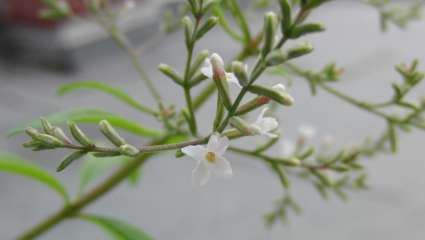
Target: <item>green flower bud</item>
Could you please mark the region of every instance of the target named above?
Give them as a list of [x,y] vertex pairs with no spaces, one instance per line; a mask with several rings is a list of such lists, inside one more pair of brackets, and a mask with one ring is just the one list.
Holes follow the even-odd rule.
[[189,48],[191,46],[192,42],[192,41],[193,23],[191,19],[187,16],[185,16],[182,21],[184,29],[185,35],[185,39],[186,47]]
[[243,64],[243,63],[238,61],[234,61],[233,63],[232,61],[232,70],[238,80],[240,85],[242,86],[246,86],[248,83],[249,79],[247,71],[247,65]]
[[260,96],[251,100],[244,104],[240,107],[238,109],[236,112],[236,115],[242,115],[252,111],[264,105],[269,103],[271,99],[269,97],[265,96]]
[[218,18],[216,17],[210,17],[205,23],[205,24],[201,26],[196,35],[196,39],[200,39],[201,38],[215,26],[218,22]]
[[123,144],[125,145],[121,145],[119,149],[122,154],[129,156],[136,156],[141,151],[135,147],[129,144]]
[[296,157],[292,157],[290,158],[281,160],[282,163],[287,166],[290,166],[294,167],[299,166],[301,165],[301,161],[297,158]]
[[93,141],[89,139],[77,125],[73,122],[68,122],[68,126],[71,133],[74,139],[79,143],[84,146],[89,147],[93,147],[94,145]]
[[199,53],[194,62],[190,71],[190,77],[192,77],[205,61],[208,57],[209,56],[209,52],[208,50],[204,50]]
[[304,44],[300,44],[288,50],[287,55],[289,60],[290,59],[297,58],[304,55],[311,53],[313,50],[313,46],[309,43],[302,43]]
[[291,7],[288,1],[289,0],[279,0],[280,7],[281,9],[282,19],[281,23],[282,29],[282,33],[285,34],[289,29],[292,23],[291,20]]
[[270,52],[274,45],[275,34],[275,30],[277,23],[277,18],[276,14],[272,12],[268,12],[265,16],[264,23],[264,30],[263,28],[264,34],[264,45],[262,51],[262,57],[266,57],[269,52]]
[[66,135],[61,128],[57,127],[53,127],[53,133],[52,135],[60,140],[65,143],[70,144],[71,142],[71,141]]
[[277,50],[275,50],[268,54],[268,55],[266,58],[266,62],[267,66],[274,66],[279,65],[287,61],[288,57],[284,52],[279,49]]
[[49,121],[45,118],[41,117],[40,119],[41,123],[42,126],[44,131],[47,134],[51,134],[49,135],[53,134],[53,127]]
[[25,129],[26,134],[30,136],[32,139],[37,140],[38,140],[38,138],[40,134],[38,130],[34,128],[30,127],[29,127]]
[[285,92],[276,89],[258,85],[252,85],[247,89],[252,93],[268,97],[273,100],[283,105],[288,106],[292,105],[294,103],[294,99],[288,94]]
[[165,64],[160,64],[158,67],[159,71],[160,71],[167,76],[172,80],[179,85],[182,85],[183,81],[177,73],[169,66]]
[[325,29],[323,25],[316,23],[308,23],[296,27],[291,30],[290,34],[290,38],[295,39],[308,34],[320,32],[324,31]]
[[122,145],[126,144],[125,140],[123,139],[113,127],[107,120],[101,120],[99,124],[100,129],[104,136],[116,146],[118,147]]
[[53,136],[45,134],[39,134],[36,139],[47,146],[52,147],[60,147],[64,145],[64,143],[59,139]]

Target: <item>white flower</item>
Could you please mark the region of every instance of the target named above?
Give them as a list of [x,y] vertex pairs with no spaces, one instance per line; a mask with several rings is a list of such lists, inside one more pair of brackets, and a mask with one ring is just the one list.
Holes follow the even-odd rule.
[[314,127],[306,125],[302,125],[300,126],[299,126],[298,130],[300,134],[301,138],[306,139],[312,139],[316,134],[316,129]]
[[229,145],[229,139],[226,137],[220,137],[219,135],[213,134],[209,139],[207,146],[198,145],[192,146],[188,146],[181,149],[183,153],[198,161],[195,167],[192,172],[192,180],[194,185],[200,186],[204,186],[208,181],[212,173],[219,176],[226,178],[232,177],[233,173],[232,168],[230,164],[223,156],[225,152]]
[[[224,62],[222,58],[216,53],[215,53],[211,55],[211,57],[206,59],[204,63],[204,65],[200,70],[202,74],[210,79],[213,79],[213,75],[214,71],[213,70],[213,66],[211,62],[211,59],[214,58],[218,61],[222,68],[223,67],[224,69]],[[225,75],[228,82],[234,84],[240,88],[242,88],[242,86],[240,85],[238,80],[234,74],[230,72],[225,72]],[[247,68],[247,65],[244,67]]]
[[265,114],[268,109],[269,108],[264,108],[261,112],[256,121],[252,124],[251,125],[252,128],[261,135],[266,136],[272,138],[276,138],[279,136],[276,134],[270,132],[274,130],[279,126],[277,125],[279,125],[276,119],[271,117],[264,117]]

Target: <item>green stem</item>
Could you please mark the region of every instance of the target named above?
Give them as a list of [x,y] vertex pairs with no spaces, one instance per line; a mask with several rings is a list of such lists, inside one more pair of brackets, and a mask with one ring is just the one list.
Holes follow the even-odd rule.
[[110,34],[112,38],[120,48],[124,50],[129,56],[131,61],[137,72],[141,80],[144,82],[153,98],[157,101],[158,104],[161,104],[162,100],[161,96],[156,88],[153,84],[148,75],[144,69],[140,61],[139,57],[136,53],[136,50],[134,49],[126,35],[124,34],[115,26],[109,27],[104,27]]
[[[30,240],[35,238],[41,235],[49,230],[53,227],[60,223],[64,220],[69,218],[77,214],[84,208],[95,201],[103,195],[111,190],[124,180],[125,180],[127,176],[131,174],[134,170],[138,168],[147,160],[154,154],[151,153],[141,155],[118,170],[103,182],[92,190],[75,201],[65,206],[57,212],[41,222],[34,227],[29,230],[16,238],[19,240]],[[168,138],[167,137],[152,143],[155,144],[160,144],[165,142]]]

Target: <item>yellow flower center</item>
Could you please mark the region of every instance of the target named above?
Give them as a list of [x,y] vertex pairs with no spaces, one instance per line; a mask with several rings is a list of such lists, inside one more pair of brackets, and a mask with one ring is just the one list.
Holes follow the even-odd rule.
[[208,152],[205,157],[209,162],[214,162],[216,159],[217,158],[215,153],[211,152]]

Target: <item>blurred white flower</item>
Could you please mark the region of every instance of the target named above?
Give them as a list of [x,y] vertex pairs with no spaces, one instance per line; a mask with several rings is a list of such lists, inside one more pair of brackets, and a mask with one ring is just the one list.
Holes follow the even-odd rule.
[[264,108],[261,112],[257,119],[251,126],[253,129],[255,131],[261,135],[272,138],[276,138],[279,136],[276,134],[272,133],[272,131],[276,129],[279,125],[276,119],[271,117],[266,117],[264,116],[268,108]]
[[[211,55],[211,57],[206,59],[204,63],[204,65],[200,70],[202,74],[210,79],[213,79],[214,72],[213,70],[213,66],[210,60],[214,58],[220,65],[220,66],[224,68],[224,62],[222,58],[216,53],[215,53]],[[225,72],[225,75],[228,82],[234,84],[240,88],[242,88],[242,86],[240,85],[238,80],[234,74],[230,72]],[[247,68],[247,65],[245,65],[245,68]]]
[[188,146],[181,149],[183,153],[198,161],[195,167],[192,172],[192,180],[194,185],[200,186],[204,186],[208,181],[211,175],[211,172],[216,175],[221,177],[228,178],[232,177],[233,173],[232,168],[230,164],[223,156],[225,152],[229,145],[229,139],[226,137],[221,137],[217,134],[213,134],[209,139],[207,146],[198,145],[192,146]]
[[123,4],[123,9],[124,11],[128,11],[134,9],[136,6],[135,0],[125,0]]
[[330,147],[335,141],[335,140],[334,136],[330,135],[331,134],[327,134],[323,136],[322,141],[322,145],[325,147]]
[[306,125],[303,125],[299,126],[298,130],[301,138],[306,139],[313,139],[316,134],[316,129],[314,127]]

